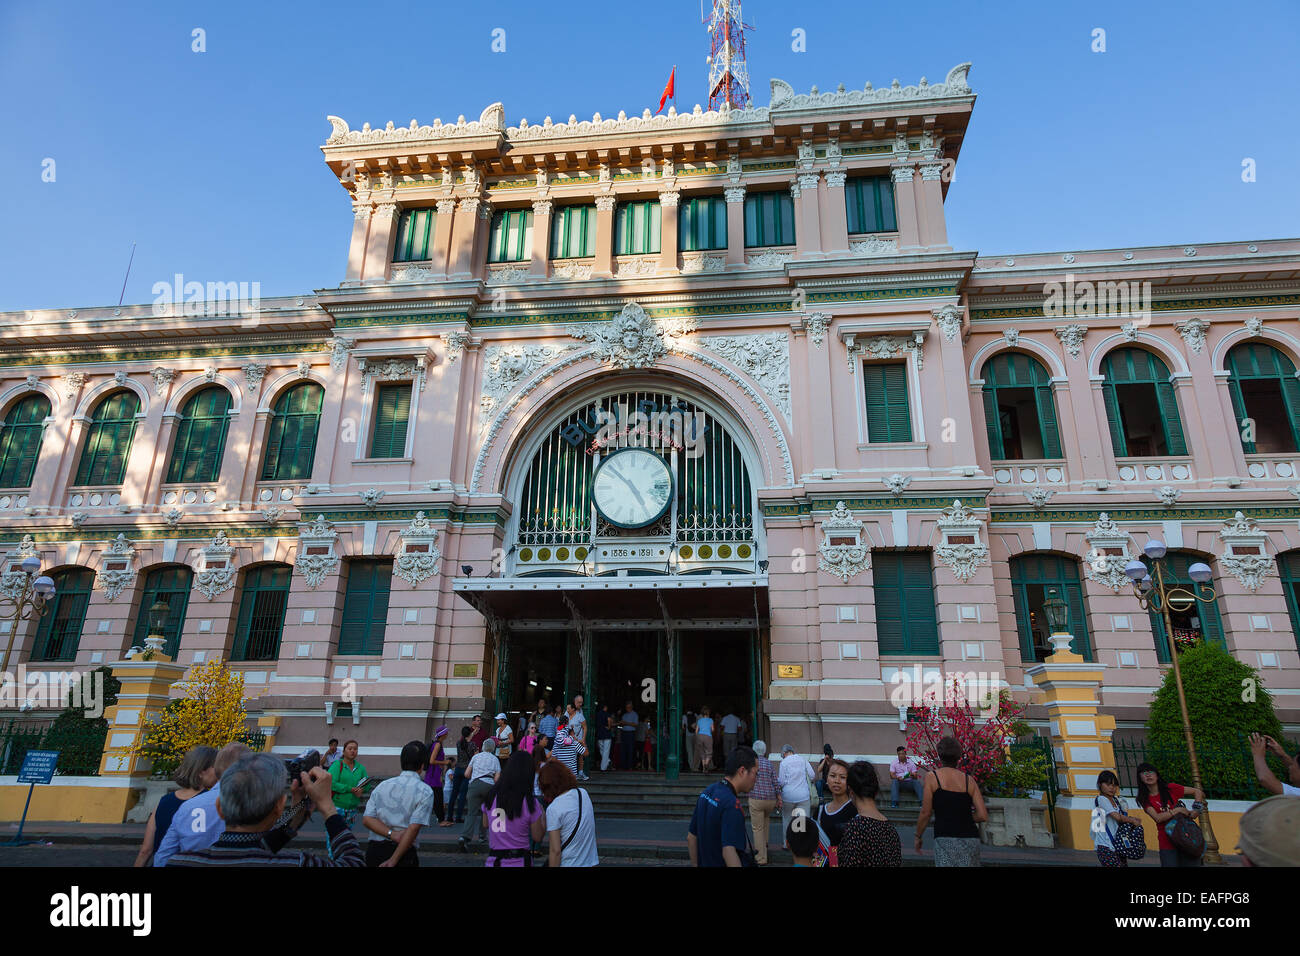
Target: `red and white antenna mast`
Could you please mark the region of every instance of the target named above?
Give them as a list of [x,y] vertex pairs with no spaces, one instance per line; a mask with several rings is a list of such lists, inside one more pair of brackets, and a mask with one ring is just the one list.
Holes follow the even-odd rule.
[[708,61],[710,67],[708,109],[715,110],[725,108],[744,109],[750,102],[748,70],[745,51],[744,31],[753,27],[742,22],[741,0],[712,0],[712,16],[708,26],[711,39],[711,50]]

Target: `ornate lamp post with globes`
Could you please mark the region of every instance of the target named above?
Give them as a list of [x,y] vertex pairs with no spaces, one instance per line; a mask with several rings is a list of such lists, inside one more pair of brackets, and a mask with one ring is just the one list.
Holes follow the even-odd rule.
[[[1171,609],[1181,613],[1189,609],[1199,600],[1209,603],[1218,599],[1209,583],[1213,575],[1209,565],[1199,562],[1191,565],[1187,571],[1193,582],[1193,590],[1178,585],[1177,580],[1169,575],[1165,560],[1167,547],[1160,539],[1150,539],[1142,549],[1150,563],[1150,571],[1142,561],[1135,559],[1125,566],[1124,573],[1129,578],[1140,606],[1145,610],[1158,612],[1162,615],[1169,644],[1173,670],[1194,787],[1203,790],[1179,663],[1170,614]],[[1210,819],[1207,794],[1207,806],[1200,818],[1206,842],[1205,861],[1211,864],[1222,864]]]
[[56,587],[51,577],[44,575],[36,576],[41,567],[41,559],[33,554],[22,560],[18,573],[23,577],[12,583],[15,585],[0,592],[0,606],[11,619],[11,626],[3,661],[4,668],[9,669],[12,650],[20,621],[44,615],[56,593]]

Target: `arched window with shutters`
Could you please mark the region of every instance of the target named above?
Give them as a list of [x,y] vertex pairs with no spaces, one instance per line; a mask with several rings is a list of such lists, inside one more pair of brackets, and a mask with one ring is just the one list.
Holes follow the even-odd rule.
[[1167,366],[1153,353],[1137,348],[1120,348],[1106,355],[1101,366],[1104,381],[1103,392],[1112,444],[1116,457],[1165,456],[1182,456],[1188,453],[1174,390]]
[[98,403],[91,415],[91,422],[87,430],[74,485],[120,485],[123,481],[133,439],[140,399],[134,392],[124,389],[109,394]]
[[227,389],[219,385],[201,389],[188,399],[182,408],[167,478],[167,482],[215,482],[219,475],[228,426],[231,397]]
[[1291,551],[1277,555],[1277,563],[1289,614],[1293,635],[1298,648],[1300,648],[1300,551]]
[[264,564],[243,571],[243,584],[233,643],[232,659],[240,661],[272,661],[278,659],[283,630],[292,570],[291,566],[284,564]]
[[993,460],[1055,459],[1062,456],[1057,416],[1048,372],[1036,359],[1024,353],[1005,352],[994,356],[983,367],[983,398],[990,451]]
[[[1175,640],[1200,640],[1211,641],[1226,648],[1223,626],[1216,601],[1203,601],[1198,598],[1193,605],[1184,610],[1169,609]],[[1213,567],[1213,559],[1192,553],[1171,550],[1167,553],[1164,564],[1166,588],[1178,587],[1196,593],[1196,588],[1188,572],[1193,563],[1208,563]],[[1170,663],[1170,645],[1162,614],[1153,610],[1150,615],[1158,659],[1162,663]],[[1149,567],[1150,561],[1142,559]]]
[[93,571],[80,567],[73,567],[51,574],[56,588],[55,596],[39,621],[30,660],[35,661],[75,661],[94,579]]
[[1068,609],[1068,629],[1072,635],[1071,649],[1090,661],[1094,659],[1089,633],[1082,585],[1076,560],[1051,553],[1027,553],[1012,558],[1009,562],[1016,619],[1023,661],[1042,661],[1054,651],[1048,642],[1050,630],[1043,609],[1049,590],[1055,588]]
[[315,383],[305,382],[287,389],[276,401],[269,429],[262,475],[263,480],[298,480],[311,478],[323,399],[323,389]]
[[31,393],[13,403],[0,426],[0,488],[11,489],[29,488],[42,443],[45,421],[51,412],[51,403],[47,397],[39,393]]
[[1248,454],[1292,453],[1300,450],[1300,383],[1297,379],[1295,366],[1289,358],[1271,345],[1251,342],[1238,345],[1228,352],[1226,363],[1229,374],[1229,389],[1237,425],[1244,451]]
[[161,634],[166,641],[163,653],[175,660],[178,652],[181,634],[183,630],[193,578],[192,570],[184,565],[171,565],[153,569],[147,574],[137,614],[132,646],[145,647],[145,639],[150,635],[150,610],[158,602],[166,604],[168,611]]

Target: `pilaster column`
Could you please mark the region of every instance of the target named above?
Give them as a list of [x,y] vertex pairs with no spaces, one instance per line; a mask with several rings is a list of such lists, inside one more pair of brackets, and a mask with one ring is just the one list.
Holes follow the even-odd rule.
[[822,255],[820,228],[818,185],[820,181],[820,173],[800,173],[791,185],[791,191],[794,201],[796,224],[796,241],[797,257],[802,258]]
[[469,269],[471,277],[487,278],[487,252],[494,209],[490,199],[484,198],[478,206],[476,227],[473,234],[473,242],[470,258]]
[[596,254],[593,278],[612,278],[613,270],[615,212],[617,201],[614,195],[596,196],[595,203],[597,211],[596,224]]
[[724,193],[727,206],[727,219],[728,241],[726,262],[728,266],[745,264],[745,255],[744,202],[747,188],[743,185],[733,185],[725,188]]
[[354,224],[349,249],[344,282],[359,283],[363,276],[371,218],[374,208],[370,202],[368,194],[363,195],[359,192],[353,202]]
[[378,202],[371,217],[369,234],[366,246],[366,255],[363,273],[363,282],[386,282],[388,275],[388,268],[395,240],[398,215],[397,204],[391,201]]
[[548,274],[549,244],[550,239],[553,205],[549,199],[533,201],[533,217],[531,241],[531,256],[528,270],[530,275],[545,278]]
[[180,417],[178,412],[168,412],[161,415],[161,420],[156,433],[156,438],[153,443],[155,452],[147,481],[143,491],[141,502],[145,507],[142,511],[151,505],[156,506],[161,503],[161,485],[166,479],[171,455],[173,439]]
[[829,255],[837,256],[849,254],[849,246],[845,192],[846,172],[832,169],[824,174],[826,188],[823,194],[825,199],[821,224],[824,251]]
[[136,414],[135,428],[121,490],[121,504],[126,505],[144,504],[150,489],[157,490],[157,460],[165,451],[159,452],[158,441],[164,403],[160,397],[150,403],[148,412]]
[[239,415],[231,413],[228,421],[226,441],[218,477],[218,501],[237,502],[242,499],[242,490],[246,471],[261,460],[260,448],[253,445],[253,435],[256,417],[257,392],[261,387],[250,393],[245,390]]
[[895,205],[899,235],[898,244],[900,251],[918,249],[921,245],[919,226],[918,222],[914,181],[916,170],[912,165],[891,167],[891,174],[895,191]]
[[942,182],[943,163],[923,163],[920,167],[921,178],[916,196],[917,209],[921,245],[931,248],[950,249],[947,238],[943,207]]
[[445,198],[437,200],[436,207],[437,211],[432,248],[430,252],[430,269],[436,273],[446,275],[448,271],[456,204],[455,199]]
[[454,219],[451,238],[449,278],[468,278],[472,275],[475,240],[478,224],[478,215],[481,199],[475,195],[459,199]]
[[809,429],[811,441],[811,464],[805,471],[814,472],[820,469],[838,470],[836,457],[834,405],[831,384],[836,373],[832,351],[831,316],[826,313],[811,312],[804,316],[804,347],[806,351],[807,363],[809,408],[805,420],[817,422],[817,427]]
[[[1236,475],[1245,476],[1244,471],[1239,471],[1234,448],[1241,454],[1241,422],[1235,420],[1235,414],[1225,415],[1225,409],[1231,409],[1228,392],[1226,375],[1216,378],[1212,366],[1210,346],[1203,338],[1210,325],[1197,316],[1178,324],[1174,328],[1188,345],[1185,352],[1191,375],[1185,385],[1180,382],[1176,389],[1185,410],[1190,404],[1199,414],[1205,435],[1224,436],[1227,440],[1204,443],[1212,475],[1197,476],[1218,478]],[[1194,383],[1215,382],[1215,388],[1196,388]],[[1193,348],[1199,342],[1199,349]]]
[[661,249],[658,267],[658,275],[674,274],[678,273],[678,228],[679,222],[678,211],[680,192],[675,189],[660,192],[661,222]]
[[983,408],[982,401],[976,406],[971,402],[969,392],[959,384],[966,381],[966,358],[963,339],[962,310],[960,306],[946,306],[931,313],[938,319],[942,316],[951,316],[954,311],[958,320],[956,327],[940,322],[937,332],[929,337],[930,342],[938,339],[943,378],[950,386],[940,390],[940,395],[934,396],[944,404],[939,424],[942,440],[942,419],[951,418],[955,429],[952,442],[941,441],[931,445],[932,455],[937,447],[946,447],[949,466],[979,466],[975,445],[975,420],[972,407]]
[[259,478],[264,462],[263,458],[266,436],[266,431],[272,413],[269,409],[254,411],[251,435],[244,457],[243,466],[243,479],[241,483],[239,499],[242,505],[251,505],[255,507],[258,503],[255,499],[255,485]]

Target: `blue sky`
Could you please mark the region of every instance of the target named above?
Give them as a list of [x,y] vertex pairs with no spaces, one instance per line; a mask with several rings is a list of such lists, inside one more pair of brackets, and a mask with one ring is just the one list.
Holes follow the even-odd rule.
[[[180,272],[199,281],[259,281],[264,298],[332,286],[342,278],[351,225],[350,204],[317,150],[330,132],[325,115],[335,112],[353,125],[475,118],[490,101],[503,100],[509,124],[654,108],[671,66],[678,65],[678,107],[686,110],[706,97],[708,41],[697,0],[579,6],[520,2],[384,5],[262,2],[104,4],[0,0],[1,173],[7,186],[0,223],[0,310],[115,305],[133,240],[138,243],[125,302],[150,302],[152,284]],[[941,2],[885,4],[832,0],[811,4],[748,0],[749,58],[755,105],[767,105],[769,76],[785,79],[798,90],[943,79],[951,65],[968,60],[978,101],[947,202],[950,237],[956,249],[1003,253],[1290,237],[1300,234],[1299,2],[1259,0],[1244,6],[1205,2]],[[506,30],[506,53],[491,52],[492,30]],[[1092,53],[1092,30],[1106,30],[1106,53]],[[806,30],[807,52],[791,51],[793,29]],[[206,53],[191,51],[194,28],[206,30]],[[1257,181],[1242,182],[1242,160],[1256,160]],[[46,158],[54,159],[55,182],[41,181]]]

